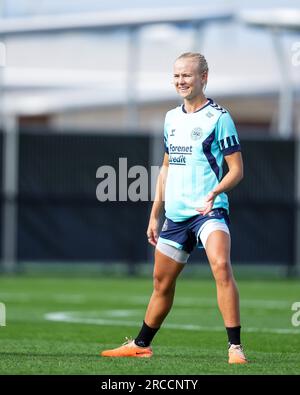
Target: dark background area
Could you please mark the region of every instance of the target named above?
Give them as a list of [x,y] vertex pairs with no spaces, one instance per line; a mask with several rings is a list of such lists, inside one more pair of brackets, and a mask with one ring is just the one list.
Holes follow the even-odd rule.
[[[101,180],[96,178],[97,167],[110,164],[115,170],[118,178],[119,158],[127,157],[128,167],[140,165],[150,169],[151,163],[150,153],[151,136],[145,135],[141,136],[126,134],[118,135],[83,133],[57,133],[24,129],[20,131],[19,148],[19,193],[15,202],[18,206],[18,229],[17,240],[19,261],[48,261],[72,262],[79,261],[102,262],[108,261],[145,262],[149,259],[145,234],[152,202],[99,202],[96,197],[96,187]],[[232,243],[232,260],[242,264],[269,264],[292,265],[294,261],[295,201],[295,145],[294,141],[254,139],[244,137],[242,143],[245,177],[239,186],[229,193]],[[204,259],[204,252],[198,249],[191,257],[192,261],[197,262]],[[2,188],[2,168],[0,175],[1,192],[1,204],[4,198]],[[0,135],[0,144],[2,153],[2,135]],[[128,186],[134,180],[128,180]]]

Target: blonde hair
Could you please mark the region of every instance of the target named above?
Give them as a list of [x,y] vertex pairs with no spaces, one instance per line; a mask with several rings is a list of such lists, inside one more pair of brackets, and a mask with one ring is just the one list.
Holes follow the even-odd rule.
[[188,58],[189,58],[197,62],[198,64],[198,69],[200,74],[204,72],[208,72],[208,66],[207,62],[205,58],[202,54],[194,52],[188,52],[181,54],[176,60]]

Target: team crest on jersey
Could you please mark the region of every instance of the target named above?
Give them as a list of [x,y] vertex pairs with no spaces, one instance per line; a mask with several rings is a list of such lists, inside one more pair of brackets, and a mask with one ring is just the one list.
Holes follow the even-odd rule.
[[164,222],[162,229],[162,231],[164,231],[168,230],[168,223],[167,218]]
[[197,140],[201,138],[203,134],[202,129],[199,127],[195,128],[194,128],[191,133],[191,139],[193,140]]

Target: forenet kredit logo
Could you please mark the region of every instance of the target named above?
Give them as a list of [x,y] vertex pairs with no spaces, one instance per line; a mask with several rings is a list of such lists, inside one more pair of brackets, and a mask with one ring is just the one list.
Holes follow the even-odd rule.
[[4,303],[0,303],[0,326],[6,326],[6,308]]

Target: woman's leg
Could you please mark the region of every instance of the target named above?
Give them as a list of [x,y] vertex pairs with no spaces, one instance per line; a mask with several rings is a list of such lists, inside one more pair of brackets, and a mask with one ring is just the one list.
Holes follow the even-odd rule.
[[231,244],[230,239],[230,235],[226,232],[219,230],[215,230],[209,235],[205,244],[205,248],[216,283],[218,305],[222,315],[227,332],[229,345],[228,354],[228,362],[231,364],[241,364],[248,363],[241,345],[240,334],[240,320],[239,295],[236,283],[234,278],[230,261],[230,248]]
[[153,276],[153,290],[146,312],[144,322],[150,327],[155,328],[159,328],[172,307],[175,292],[176,280],[178,276],[184,267],[184,264],[177,262],[156,249],[155,252],[155,260]]
[[206,252],[216,283],[218,305],[226,327],[236,327],[240,326],[239,294],[237,286],[232,271],[230,259],[230,249],[231,245],[230,240],[230,235],[225,232],[219,230],[215,230],[209,235],[205,247]]
[[170,310],[171,309],[174,297],[176,280],[184,265],[183,263],[179,263],[165,255],[157,249],[155,251],[155,260],[153,277],[154,281],[154,287],[146,312],[144,322],[138,335],[134,340],[126,342],[124,345],[115,349],[102,351],[101,355],[108,357],[151,357],[153,354],[150,344],[157,331]]

